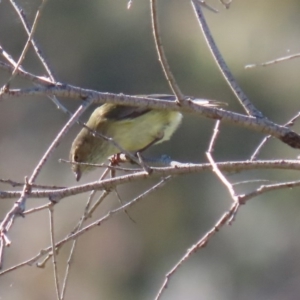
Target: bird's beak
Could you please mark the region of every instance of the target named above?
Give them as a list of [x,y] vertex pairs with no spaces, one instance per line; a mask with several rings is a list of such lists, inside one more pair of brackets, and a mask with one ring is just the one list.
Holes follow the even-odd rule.
[[74,176],[75,174],[76,181],[79,181],[81,177],[81,172],[79,168],[78,167],[77,171],[74,171]]

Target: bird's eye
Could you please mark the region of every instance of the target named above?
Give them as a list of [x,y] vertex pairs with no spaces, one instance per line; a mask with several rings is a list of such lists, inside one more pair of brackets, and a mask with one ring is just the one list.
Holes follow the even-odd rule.
[[76,163],[77,162],[79,161],[79,157],[76,153],[73,157],[73,159]]

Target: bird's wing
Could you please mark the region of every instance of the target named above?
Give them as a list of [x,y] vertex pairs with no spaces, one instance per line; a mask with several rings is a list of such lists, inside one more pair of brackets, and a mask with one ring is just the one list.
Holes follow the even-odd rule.
[[[147,108],[133,107],[129,106],[117,105],[110,105],[109,109],[105,107],[102,108],[105,110],[104,116],[108,119],[122,120],[127,119],[133,119],[138,117],[150,111],[152,109]],[[107,103],[103,106],[108,105]]]

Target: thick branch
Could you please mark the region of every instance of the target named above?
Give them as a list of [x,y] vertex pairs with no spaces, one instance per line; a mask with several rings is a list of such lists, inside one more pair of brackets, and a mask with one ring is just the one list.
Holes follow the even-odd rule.
[[[198,172],[212,170],[212,166],[208,163],[204,164],[183,164],[174,162],[171,167],[156,168],[152,168],[153,172],[149,175],[146,171],[140,171],[133,174],[120,176],[113,178],[102,180],[101,182],[97,181],[82,185],[54,190],[32,190],[28,196],[30,198],[48,198],[57,201],[62,198],[94,190],[109,190],[121,184],[157,177],[173,175],[181,175]],[[226,162],[216,163],[217,167],[223,172],[238,172],[257,169],[269,169],[300,170],[300,160],[271,160],[269,161],[250,161]],[[0,199],[17,198],[21,195],[22,191],[0,191]]]
[[79,88],[71,85],[61,84],[56,85],[50,85],[46,87],[39,87],[27,89],[4,90],[0,95],[0,99],[7,99],[12,97],[31,96],[54,95],[59,97],[63,97],[83,100],[90,98],[94,103],[101,104],[106,102],[133,106],[146,107],[156,109],[181,111],[191,113],[195,113],[204,117],[218,120],[251,129],[260,132],[264,134],[268,134],[279,139],[293,148],[300,148],[300,136],[289,128],[276,124],[264,118],[256,118],[217,108],[201,106],[191,101],[184,101],[180,107],[175,102],[159,100],[121,94],[103,93],[92,90]]

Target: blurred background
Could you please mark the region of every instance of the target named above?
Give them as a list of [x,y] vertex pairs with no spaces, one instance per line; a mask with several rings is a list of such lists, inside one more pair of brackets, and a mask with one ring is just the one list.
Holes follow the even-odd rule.
[[[214,174],[207,172],[176,177],[162,188],[128,211],[135,224],[124,214],[119,215],[80,238],[72,267],[66,299],[123,299],[153,299],[164,279],[165,275],[192,245],[206,233],[229,207],[232,201],[227,191]],[[300,223],[298,190],[284,190],[270,193],[253,199],[241,208],[233,225],[224,227],[208,244],[189,259],[172,278],[162,298],[176,300],[220,299],[224,300],[247,299],[299,299],[300,287]],[[134,0],[131,10],[126,9],[127,1],[103,1],[51,0],[45,7],[36,32],[35,37],[58,81],[106,92],[131,94],[164,93],[170,92],[158,62],[151,30],[149,0]],[[220,10],[219,15],[205,11],[210,28],[218,46],[238,82],[255,105],[271,120],[283,124],[299,110],[299,60],[294,60],[264,68],[245,70],[244,65],[263,62],[299,52],[300,4],[297,0],[275,1],[233,1],[230,10],[225,10],[217,1],[209,0],[208,4]],[[244,113],[222,77],[208,50],[189,1],[159,1],[159,16],[163,41],[169,62],[184,94],[228,102],[228,109]],[[30,174],[68,117],[56,108],[48,98],[13,98],[0,102],[0,178],[23,182],[25,176]],[[174,160],[185,162],[206,162],[205,154],[213,128],[214,121],[186,114],[182,125],[171,141],[150,149],[146,154],[155,157],[168,153]],[[17,219],[9,235],[13,245],[5,252],[4,268],[8,267],[31,257],[50,244],[48,211],[43,211]],[[44,269],[26,266],[0,278],[0,299],[55,299],[52,265],[48,263]],[[250,157],[263,136],[245,129],[222,124],[214,155],[216,161],[244,160]],[[76,183],[68,164],[59,164],[58,158],[67,159],[71,143],[80,128],[77,124],[62,142],[39,176],[36,183],[71,187]],[[6,0],[0,3],[0,45],[17,60],[25,44],[27,37],[15,12]],[[55,208],[56,240],[63,238],[76,224],[83,211],[88,194],[63,199]],[[300,178],[295,171],[254,171],[227,176],[231,182],[258,179],[285,181]],[[261,159],[297,158],[299,152],[276,140],[271,140],[259,155]],[[131,199],[156,181],[127,184],[118,189],[124,202]],[[37,75],[47,75],[31,49],[23,64],[25,69]],[[113,193],[94,215],[93,221],[118,205],[118,200]],[[31,23],[40,1],[19,1]],[[70,247],[70,243],[61,250],[58,257],[59,274],[62,279]],[[11,200],[0,200],[0,218],[3,218],[15,201]],[[250,192],[259,182],[235,186],[240,193]],[[63,103],[74,112],[80,103],[70,99],[62,99]],[[27,208],[45,204],[47,200],[29,199]],[[30,87],[31,83],[17,78],[12,87]],[[99,171],[82,178],[82,183],[98,179]],[[4,84],[10,75],[0,69],[0,84]],[[1,190],[14,189],[0,183]],[[83,120],[87,119],[94,107],[84,115]],[[293,128],[299,132],[299,123]]]

